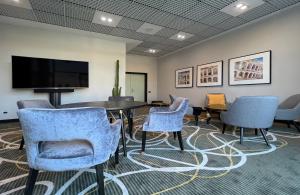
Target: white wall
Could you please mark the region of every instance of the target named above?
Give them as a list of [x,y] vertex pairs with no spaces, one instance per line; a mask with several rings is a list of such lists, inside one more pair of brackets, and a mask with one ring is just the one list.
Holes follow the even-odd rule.
[[148,86],[148,100],[149,104],[152,100],[157,100],[157,58],[153,57],[141,56],[137,55],[127,54],[126,59],[126,72],[134,72],[147,73],[148,77],[147,88]]
[[[70,60],[89,61],[89,88],[81,89],[76,89],[74,93],[68,93],[62,94],[62,103],[85,101],[107,100],[108,96],[111,95],[111,91],[114,84],[115,68],[115,60],[120,59],[120,84],[125,90],[125,69],[126,47],[124,42],[116,42],[104,40],[98,38],[85,36],[68,32],[49,30],[4,24],[0,24],[0,120],[17,118],[16,114],[17,108],[16,103],[18,100],[31,99],[48,99],[48,94],[35,94],[31,89],[22,90],[16,89],[12,89],[11,68],[11,55],[49,58]],[[9,114],[2,114],[5,110]]]
[[[274,95],[279,96],[281,100],[293,94],[300,93],[300,5],[257,22],[215,38],[180,51],[171,55],[163,57],[158,60],[158,99],[168,100],[168,94],[173,94],[179,96],[184,96],[189,98],[192,104],[203,106],[205,95],[210,92],[224,92],[230,101],[233,101],[236,97],[246,95]],[[231,58],[267,50],[272,50],[272,84],[268,85],[228,86],[228,59]],[[213,62],[220,60],[224,60],[224,74],[223,72],[224,83],[223,87],[195,87],[196,79],[196,69],[197,65]],[[194,66],[194,87],[187,89],[175,89],[175,70],[177,69]]]

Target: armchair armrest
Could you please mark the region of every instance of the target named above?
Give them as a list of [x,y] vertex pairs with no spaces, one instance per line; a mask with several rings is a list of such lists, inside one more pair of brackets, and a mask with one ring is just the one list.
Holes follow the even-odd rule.
[[151,113],[156,112],[169,112],[170,111],[169,107],[151,107],[149,112]]

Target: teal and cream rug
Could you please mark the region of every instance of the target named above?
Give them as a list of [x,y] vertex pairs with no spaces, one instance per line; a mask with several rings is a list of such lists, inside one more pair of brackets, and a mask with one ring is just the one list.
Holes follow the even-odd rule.
[[[195,126],[193,121],[186,120],[183,133],[185,151],[180,153],[178,141],[173,139],[173,134],[161,133],[162,134],[148,133],[145,155],[140,154],[141,142],[141,127],[145,116],[141,115],[135,118],[135,131],[133,139],[127,138],[128,156],[126,159],[120,154],[120,164],[113,169],[113,159],[109,161],[105,169],[105,188],[106,194],[134,194],[138,195],[155,194],[211,194],[215,195],[222,194],[276,194],[280,195],[287,194],[300,194],[300,133],[293,129],[289,129],[284,125],[276,125],[267,133],[272,147],[267,147],[261,135],[255,137],[254,130],[246,130],[244,146],[239,144],[239,131],[229,127],[224,136],[220,131],[221,124],[218,120],[212,121],[211,125],[206,125],[203,121],[199,126]],[[21,136],[21,132],[18,123],[0,124],[0,194],[22,194],[24,189],[28,171],[25,152],[26,148],[21,151],[18,149]],[[91,168],[86,170],[62,172],[40,172],[33,194],[97,194],[95,170]]]

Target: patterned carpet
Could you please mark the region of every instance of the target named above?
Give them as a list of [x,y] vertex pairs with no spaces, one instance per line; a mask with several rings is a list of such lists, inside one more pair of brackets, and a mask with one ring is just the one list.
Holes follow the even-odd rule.
[[[113,166],[113,157],[108,163],[105,169],[105,194],[212,194],[216,195],[221,194],[281,194],[300,194],[300,133],[293,129],[288,129],[285,125],[277,124],[269,131],[268,136],[272,147],[267,147],[262,137],[254,135],[254,130],[245,130],[245,140],[243,145],[239,145],[239,131],[229,127],[224,135],[220,133],[221,122],[213,119],[210,126],[202,122],[196,127],[194,121],[186,119],[183,131],[185,151],[180,153],[178,139],[174,140],[173,135],[164,133],[159,134],[148,133],[145,155],[140,154],[141,142],[141,125],[145,116],[141,115],[134,118],[135,128],[133,139],[127,139],[128,155],[127,159],[120,155],[120,163],[114,170]],[[21,134],[19,123],[0,124],[0,194],[22,194],[24,189],[28,171],[26,160],[25,150],[18,150]],[[34,194],[96,194],[96,178],[94,169],[64,172],[41,172],[36,183]]]

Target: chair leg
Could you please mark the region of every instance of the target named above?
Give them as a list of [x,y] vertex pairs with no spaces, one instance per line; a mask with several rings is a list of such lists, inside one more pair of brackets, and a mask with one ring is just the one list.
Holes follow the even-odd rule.
[[100,164],[95,166],[96,171],[96,175],[98,187],[98,194],[101,195],[105,195],[104,184],[104,179],[103,168],[103,164]]
[[224,134],[226,129],[226,125],[227,124],[223,123],[223,127],[222,134]]
[[142,150],[140,151],[144,152],[145,151],[146,139],[146,133],[148,132],[144,131],[142,133]]
[[267,132],[263,129],[260,129],[260,131],[267,145],[269,146],[269,143],[265,133]]
[[182,136],[181,131],[178,131],[177,134],[178,138],[181,151],[185,150],[184,149],[182,140]]
[[176,132],[173,132],[174,140],[176,140]]
[[296,122],[294,121],[292,121],[292,123],[299,132],[300,132],[300,128]]
[[240,130],[240,144],[243,144],[243,134],[244,128],[241,127]]
[[291,121],[287,121],[287,124],[288,128],[291,128]]
[[255,133],[256,137],[258,134],[258,130],[259,129],[255,128]]
[[32,195],[33,193],[34,187],[38,174],[38,170],[37,170],[30,168],[28,178],[26,183],[26,187],[24,193],[24,195]]
[[116,169],[116,165],[119,164],[119,144],[115,152],[114,168],[115,167]]
[[20,143],[19,150],[22,150],[24,145],[24,137],[22,135],[22,139]]

